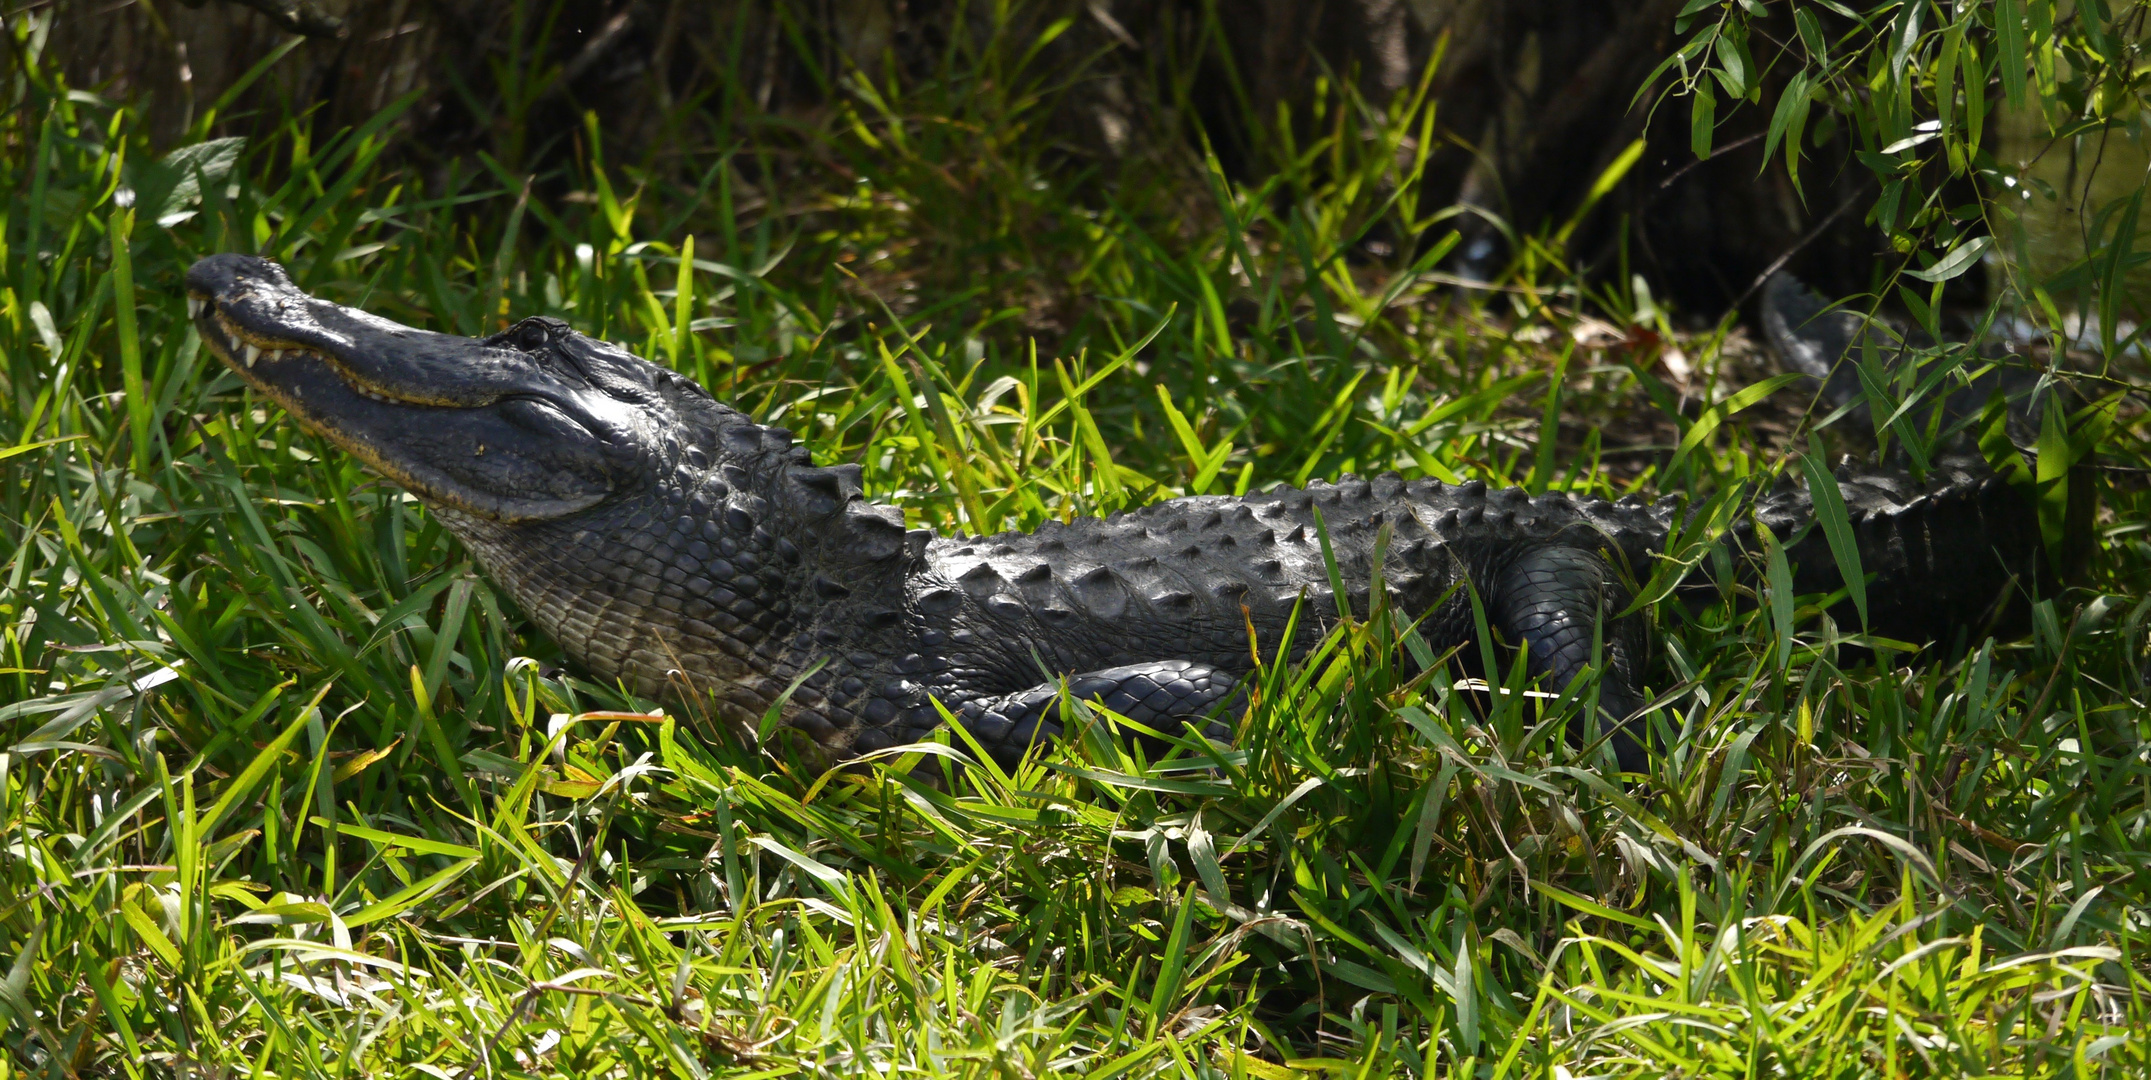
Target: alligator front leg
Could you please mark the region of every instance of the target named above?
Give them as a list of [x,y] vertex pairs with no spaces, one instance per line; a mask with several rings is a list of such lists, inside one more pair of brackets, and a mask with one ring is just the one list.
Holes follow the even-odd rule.
[[[1095,702],[1139,725],[1168,735],[1188,724],[1199,723],[1237,691],[1236,674],[1193,661],[1168,659],[1071,674],[1064,684],[1071,699]],[[1048,745],[1061,735],[1058,704],[1064,683],[1057,680],[1001,696],[976,698],[950,706],[950,711],[998,762],[1012,765],[1033,745]],[[855,748],[866,751],[923,738],[942,722],[940,714],[929,701],[883,728],[864,733]],[[1202,730],[1211,738],[1225,739],[1231,734],[1226,722],[1209,722]]]
[[1629,721],[1641,707],[1640,683],[1648,630],[1636,616],[1615,619],[1631,598],[1615,570],[1597,552],[1563,545],[1539,548],[1516,559],[1496,580],[1489,612],[1496,628],[1506,639],[1528,649],[1527,669],[1547,689],[1560,692],[1592,664],[1595,651],[1604,673],[1599,692],[1602,727],[1618,725],[1610,739],[1622,771],[1640,771],[1648,765],[1646,754]]

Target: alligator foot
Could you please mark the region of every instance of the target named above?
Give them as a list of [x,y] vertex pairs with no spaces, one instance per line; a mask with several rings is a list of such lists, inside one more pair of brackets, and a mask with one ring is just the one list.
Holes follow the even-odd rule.
[[[1600,685],[1599,704],[1620,769],[1632,773],[1647,768],[1646,750],[1629,722],[1642,705],[1637,690],[1648,636],[1638,617],[1615,618],[1631,599],[1614,568],[1592,550],[1554,544],[1520,556],[1500,580],[1488,611],[1497,630],[1508,640],[1528,647],[1528,671],[1550,690],[1565,689],[1595,665],[1606,674]],[[1572,739],[1583,732],[1572,729]]]
[[[1238,677],[1232,673],[1190,660],[1168,660],[1142,663],[1070,675],[1064,685],[1070,700],[1091,701],[1146,729],[1168,736],[1197,725],[1207,737],[1224,741],[1231,736],[1232,702],[1238,692]],[[1064,684],[1057,680],[1000,697],[973,700],[955,712],[966,728],[999,763],[1013,765],[1034,745],[1051,744],[1062,732],[1058,706]]]

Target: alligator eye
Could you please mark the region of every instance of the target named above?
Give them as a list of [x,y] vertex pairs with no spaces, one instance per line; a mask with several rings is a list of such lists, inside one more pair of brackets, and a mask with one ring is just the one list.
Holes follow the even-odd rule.
[[540,323],[534,321],[524,323],[516,330],[515,341],[519,347],[528,350],[544,347],[548,343],[549,335],[545,326]]

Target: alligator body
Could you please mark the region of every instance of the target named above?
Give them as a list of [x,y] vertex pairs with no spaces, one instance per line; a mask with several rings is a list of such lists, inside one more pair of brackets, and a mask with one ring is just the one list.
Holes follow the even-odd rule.
[[[1384,476],[1236,497],[1186,497],[1106,518],[973,538],[905,528],[899,509],[863,499],[858,466],[817,467],[785,430],[759,425],[670,371],[542,317],[482,340],[419,331],[303,294],[273,262],[226,254],[198,262],[186,279],[202,339],[251,386],[427,503],[531,619],[591,674],[650,696],[711,698],[731,719],[753,722],[794,686],[782,717],[839,758],[914,741],[943,723],[937,700],[998,758],[1057,735],[1061,688],[1161,731],[1193,723],[1221,736],[1254,646],[1266,657],[1308,648],[1338,610],[1320,540],[1326,529],[1351,609],[1365,613],[1378,580],[1437,652],[1474,641],[1473,591],[1503,642],[1528,647],[1528,666],[1556,690],[1595,664],[1608,727],[1639,712],[1647,627],[1638,616],[1619,617],[1682,513],[1677,500],[1613,502]],[[2038,529],[2021,496],[1976,462],[1935,469],[1922,485],[1888,472],[1842,479],[1867,570],[1874,629],[1895,637],[1929,641],[1981,620],[2039,558]],[[1800,592],[1834,590],[1838,573],[1801,488],[1751,498],[1743,513],[1787,540]],[[1622,766],[1640,764],[1638,742],[1615,735]],[[1303,605],[1299,638],[1284,641],[1296,605]]]

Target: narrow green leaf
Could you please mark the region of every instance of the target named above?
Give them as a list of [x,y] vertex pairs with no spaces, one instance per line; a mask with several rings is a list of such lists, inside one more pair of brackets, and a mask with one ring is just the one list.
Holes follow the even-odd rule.
[[[1167,1016],[1166,1007],[1178,996],[1184,980],[1191,927],[1195,904],[1193,898],[1195,883],[1190,881],[1181,892],[1173,922],[1163,949],[1160,972],[1152,991],[1149,1009],[1153,1024]],[[1220,896],[1216,899],[1223,904],[1228,898]]]
[[[510,302],[508,290],[516,269],[516,249],[522,233],[522,220],[530,204],[530,181],[526,179],[512,208],[495,253],[485,292],[484,307],[479,313],[476,332],[489,335],[507,326]],[[354,167],[353,176],[359,171]]]
[[[106,976],[101,964],[84,965],[83,971],[98,1002],[117,1031],[122,1046],[130,1060],[139,1058],[142,1052],[127,1016],[129,1010],[123,1007]],[[140,1077],[140,1073],[124,1065],[129,1077]]]
[[[394,833],[349,823],[337,823],[339,834],[369,841],[383,848],[404,848],[418,853],[441,855],[459,859],[477,858],[480,854],[479,849],[466,845]],[[310,821],[318,827],[327,828],[332,824],[325,818],[314,816]]]
[[1865,837],[1881,843],[1930,883],[1938,883],[1942,880],[1932,859],[1922,850],[1903,838],[1874,828],[1863,826],[1844,826],[1827,833],[1808,844],[1792,865],[1792,870],[1796,871],[1813,857],[1839,840],[1855,836]]
[[1698,160],[1708,159],[1711,152],[1715,122],[1715,111],[1716,101],[1707,84],[1698,82],[1692,95],[1691,108],[1691,150]]
[[2051,393],[2046,399],[2036,443],[2037,456],[2036,469],[2037,510],[2041,532],[2050,556],[2058,560],[2066,547],[2069,474],[2073,462],[2066,421],[2061,405]]
[[1797,192],[1799,188],[1798,167],[1802,152],[1802,136],[1811,105],[1811,83],[1806,71],[1794,75],[1781,95],[1766,136],[1763,160],[1766,166],[1782,139],[1786,152],[1786,166],[1788,174]]
[[2023,0],[1996,0],[1994,10],[1998,53],[1996,59],[2006,99],[2011,108],[2019,109],[2025,106],[2026,74],[2030,61],[2025,35]]
[[1906,3],[1898,9],[1895,24],[1895,37],[1889,56],[1889,71],[1893,82],[1904,79],[1911,54],[1920,36],[1920,21],[1927,5],[1920,3]]
[[342,917],[345,926],[357,926],[397,916],[425,901],[445,888],[477,865],[479,860],[474,857],[461,860],[380,900]]
[[1563,905],[1586,914],[1649,932],[1658,930],[1656,925],[1648,920],[1610,907],[1598,901],[1552,884],[1541,878],[1532,878],[1530,884],[1533,889]]
[[1332,399],[1330,406],[1316,426],[1319,434],[1304,443],[1305,455],[1291,482],[1293,487],[1304,487],[1320,466],[1324,456],[1357,414],[1356,389],[1371,369],[1361,367]]
[[1156,388],[1163,411],[1183,449],[1189,457],[1193,472],[1188,490],[1190,494],[1205,494],[1230,454],[1232,439],[1228,436],[1217,448],[1205,448],[1185,416],[1173,402],[1169,388],[1160,382]]
[[1993,239],[1990,235],[1977,237],[1955,247],[1934,265],[1924,270],[1907,270],[1905,275],[1929,282],[1940,282],[1953,279],[1968,270],[1992,244]]
[[179,952],[159,925],[130,900],[122,900],[120,907],[122,919],[135,931],[136,935],[157,957],[176,970],[182,965]]
[[1341,621],[1350,622],[1353,615],[1350,604],[1350,595],[1341,575],[1341,569],[1333,548],[1330,533],[1319,507],[1310,503],[1308,508],[1314,518],[1321,554],[1338,613]]
[[1430,782],[1420,803],[1420,812],[1412,844],[1408,874],[1408,886],[1416,891],[1425,868],[1448,792],[1454,780],[1459,767],[1453,759],[1444,758],[1441,769],[1434,780]]
[[841,899],[849,899],[854,891],[849,879],[820,861],[767,837],[750,837],[749,842],[790,862],[822,885],[831,894]]
[[[1934,98],[1938,126],[1945,138],[1953,134],[1953,123],[1957,85],[1956,69],[1963,40],[1965,19],[1960,19],[1951,25],[1945,33],[1934,64]],[[1968,19],[1971,8],[1962,8]]]
[[0,447],[0,460],[45,447],[88,438],[88,435],[76,434],[47,439],[9,447]]
[[2125,305],[2131,305],[2132,298],[2127,277],[2134,264],[2131,257],[2146,188],[2139,184],[2121,205],[2122,209],[2111,230],[2111,238],[2097,257],[2101,269],[2098,292],[2099,330],[2102,356],[2111,357],[2119,356],[2120,330]]
[[1806,477],[1813,511],[1828,543],[1844,584],[1865,629],[1868,623],[1868,606],[1861,557],[1845,503],[1834,474],[1829,469],[1818,437],[1810,432],[1810,452],[1799,459]]
[[784,710],[792,697],[805,682],[828,662],[828,658],[824,656],[816,659],[804,670],[798,674],[763,714],[756,727],[757,742],[767,743],[782,726]]
[[1231,793],[1231,787],[1216,781],[1178,780],[1091,769],[1055,761],[1043,762],[1052,771],[1078,777],[1109,787],[1198,796],[1225,796]]
[[[1555,235],[1556,246],[1565,246],[1591,210],[1608,194],[1614,190],[1642,157],[1647,145],[1646,140],[1638,138],[1625,147],[1597,177],[1583,199]],[[1446,239],[1447,245],[1453,245],[1458,234],[1452,233]],[[1426,260],[1427,265],[1432,265],[1432,260]]]
[[1808,55],[1808,62],[1814,69],[1827,70],[1829,66],[1827,43],[1819,22],[1812,10],[1806,7],[1797,7],[1794,13],[1797,32]]
[[1573,349],[1573,339],[1565,344],[1549,378],[1532,469],[1523,486],[1534,494],[1545,492],[1554,472],[1554,457],[1558,441],[1558,426],[1566,367]]
[[229,782],[198,828],[196,834],[206,839],[231,811],[238,801],[253,789],[274,767],[286,748],[315,714],[320,702],[333,684],[325,682],[307,705],[299,710],[295,717],[273,741],[259,751],[241,773]]
[[1097,371],[1075,385],[1064,398],[1050,407],[1031,424],[1036,428],[1043,428],[1055,420],[1061,411],[1075,405],[1099,383],[1134,360],[1135,356],[1157,338],[1170,323],[1177,310],[1177,303],[1168,306],[1156,325],[1135,342],[1123,349]]
[[1777,657],[1776,666],[1781,675],[1788,667],[1794,639],[1794,605],[1793,586],[1788,562],[1782,545],[1768,526],[1758,520],[1755,524],[1756,533],[1763,546],[1765,558],[1765,578]]
[[1676,474],[1679,467],[1695,449],[1705,443],[1725,420],[1763,400],[1780,388],[1808,376],[1789,371],[1744,388],[1705,410],[1683,437],[1665,471],[1669,475]]
[[[1639,84],[1629,103],[1630,108],[1643,101],[1656,87],[1660,77],[1678,67],[1683,74],[1683,82],[1688,78],[1688,62],[1697,59],[1709,50],[1712,32],[1695,34],[1671,55],[1662,60]],[[1676,24],[1676,33],[1684,33],[1686,28]]]
[[111,249],[115,326],[118,341],[133,464],[137,474],[146,474],[151,470],[150,437],[153,403],[146,389],[142,366],[141,345],[136,316],[136,301],[131,252],[131,241],[135,215],[131,209],[115,209],[108,219],[108,239]]
[[1240,429],[1236,429],[1219,440],[1218,445],[1210,449],[1210,457],[1202,463],[1191,482],[1191,490],[1198,494],[1207,494],[1231,456],[1234,440],[1245,425]]
[[[1625,616],[1647,608],[1669,594],[1708,552],[1712,541],[1722,533],[1732,520],[1741,500],[1736,497],[1740,489],[1738,485],[1727,485],[1719,489],[1670,536],[1664,552],[1653,566],[1651,577],[1620,615]],[[1682,515],[1676,514],[1675,521],[1680,521]]]
[[1478,1054],[1483,1036],[1480,1026],[1478,993],[1476,985],[1476,952],[1474,936],[1467,925],[1456,953],[1451,983],[1456,1011],[1456,1026],[1466,1053],[1474,1057]]
[[1227,316],[1216,289],[1210,279],[1210,275],[1199,268],[1194,276],[1200,290],[1203,312],[1197,319],[1198,326],[1203,322],[1203,316],[1207,316],[1211,335],[1216,339],[1212,346],[1213,351],[1222,356],[1231,357],[1235,350]]
[[1073,415],[1079,440],[1091,460],[1092,474],[1099,498],[1112,508],[1117,509],[1126,500],[1110,446],[1104,438],[1092,414],[1082,401],[1083,391],[1072,382],[1065,365],[1056,359],[1055,371],[1063,391],[1063,399]]
[[1750,87],[1750,74],[1749,67],[1737,40],[1730,33],[1720,33],[1716,39],[1714,49],[1718,62],[1717,71],[1730,97],[1736,100],[1747,97]]
[[1306,795],[1325,783],[1324,779],[1318,776],[1308,778],[1295,787],[1293,791],[1269,809],[1254,827],[1226,846],[1225,855],[1229,856],[1244,849],[1259,836],[1286,810]]
[[691,331],[694,309],[694,265],[695,236],[690,233],[682,240],[678,263],[675,292],[674,330],[672,346],[672,363],[675,370],[686,372],[692,371],[690,347],[693,340]]
[[248,70],[226,87],[210,107],[199,113],[186,141],[190,143],[203,140],[224,111],[231,107],[245,91],[292,51],[314,39],[300,35],[293,35],[262,56]]
[[[2112,32],[2114,24],[2103,0],[2080,0],[2073,6],[2081,24],[2084,40],[2088,42],[2099,59],[2111,64],[2121,62],[2123,50]],[[2137,14],[2131,10],[2132,17]]]

